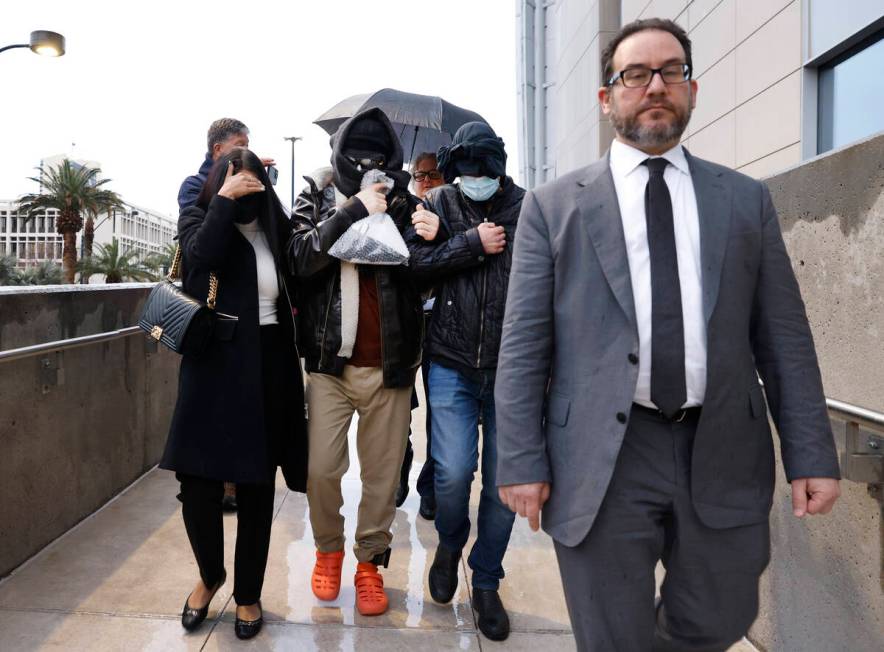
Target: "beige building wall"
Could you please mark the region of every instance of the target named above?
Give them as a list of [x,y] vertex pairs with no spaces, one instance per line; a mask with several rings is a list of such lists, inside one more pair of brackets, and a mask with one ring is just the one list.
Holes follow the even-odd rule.
[[624,24],[638,18],[658,17],[671,18],[687,29],[693,45],[694,76],[699,85],[697,105],[683,143],[696,155],[736,169],[755,177],[762,177],[796,164],[801,161],[802,0],[693,0],[623,0],[622,5],[622,20]]
[[687,30],[693,44],[694,77],[699,85],[697,106],[683,141],[692,153],[759,178],[774,174],[817,155],[817,68],[884,23],[884,5],[877,0],[846,0],[838,11],[828,4],[836,0],[556,0],[552,2],[517,0],[517,12],[521,15],[520,98],[522,180],[529,188],[555,178],[604,156],[614,134],[598,103],[596,94],[601,83],[600,54],[620,26],[639,18],[661,17],[673,19]]

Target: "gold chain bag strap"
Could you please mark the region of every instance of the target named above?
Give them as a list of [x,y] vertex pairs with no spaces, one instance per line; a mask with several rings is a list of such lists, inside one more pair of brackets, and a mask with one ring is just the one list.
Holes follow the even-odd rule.
[[188,355],[198,355],[204,352],[213,339],[232,340],[237,321],[237,317],[215,312],[218,287],[218,280],[215,271],[210,273],[208,297],[205,304],[187,295],[174,281],[181,276],[182,250],[178,244],[168,276],[155,286],[148,297],[138,324],[150,337],[177,353]]

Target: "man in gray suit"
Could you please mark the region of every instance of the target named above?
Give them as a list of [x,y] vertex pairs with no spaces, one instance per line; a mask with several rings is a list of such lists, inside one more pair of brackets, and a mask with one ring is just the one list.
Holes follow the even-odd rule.
[[[691,44],[684,30],[669,20],[650,19],[625,25],[602,54],[605,84],[598,95],[617,132],[608,157],[527,194],[517,230],[495,393],[499,454],[497,478],[502,500],[536,529],[541,508],[544,530],[553,537],[574,632],[580,651],[724,650],[744,635],[758,613],[758,579],[769,559],[768,517],[773,496],[774,456],[765,398],[779,433],[786,474],[792,485],[794,515],[828,513],[839,494],[839,471],[811,332],[769,192],[761,182],[690,155],[679,143],[696,101],[697,83],[691,79]],[[661,559],[667,572],[656,606],[654,569]]]

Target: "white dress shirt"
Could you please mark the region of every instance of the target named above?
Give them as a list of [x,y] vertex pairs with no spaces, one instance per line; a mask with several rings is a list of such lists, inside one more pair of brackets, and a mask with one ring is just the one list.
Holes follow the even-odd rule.
[[235,223],[236,227],[249,242],[253,248],[255,253],[257,273],[257,284],[259,315],[259,325],[277,324],[277,300],[279,296],[279,289],[275,262],[265,235],[257,219],[249,223],[245,224]]
[[[689,166],[681,144],[661,155],[670,163],[664,171],[664,179],[671,195],[683,316],[685,347],[686,401],[683,408],[703,405],[706,385],[706,326],[703,311],[701,253],[698,208]],[[610,165],[621,214],[634,299],[639,339],[639,372],[634,401],[648,407],[655,407],[651,400],[652,293],[650,260],[644,202],[645,191],[649,178],[649,169],[642,163],[649,155],[615,139],[610,149]]]

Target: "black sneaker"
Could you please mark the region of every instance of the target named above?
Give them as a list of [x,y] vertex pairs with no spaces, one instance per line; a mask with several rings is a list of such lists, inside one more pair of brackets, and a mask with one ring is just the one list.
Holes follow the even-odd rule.
[[508,638],[510,631],[510,624],[508,615],[503,606],[497,590],[480,589],[473,587],[472,607],[478,614],[478,628],[486,638],[495,641],[502,641]]
[[428,581],[430,593],[434,601],[441,604],[445,604],[451,601],[457,588],[458,582],[458,567],[461,556],[461,551],[451,552],[439,545],[436,551],[433,563],[430,570]]

